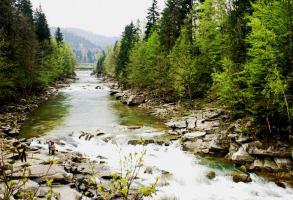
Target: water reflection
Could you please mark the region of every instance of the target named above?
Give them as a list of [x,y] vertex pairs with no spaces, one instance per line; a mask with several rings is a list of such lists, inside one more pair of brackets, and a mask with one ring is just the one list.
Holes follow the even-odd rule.
[[118,118],[119,123],[120,125],[129,126],[147,126],[152,127],[156,129],[163,130],[167,128],[164,125],[163,121],[155,117],[143,109],[135,107],[130,107],[126,106],[122,103],[116,100],[112,97],[109,97],[111,101],[111,106],[112,110]]
[[43,103],[40,107],[29,115],[21,131],[20,137],[26,137],[24,138],[36,137],[41,135],[52,130],[57,126],[63,125],[64,121],[64,117],[68,115],[69,111],[69,106],[66,102],[67,96],[63,93],[61,93],[56,96],[52,97],[47,101]]

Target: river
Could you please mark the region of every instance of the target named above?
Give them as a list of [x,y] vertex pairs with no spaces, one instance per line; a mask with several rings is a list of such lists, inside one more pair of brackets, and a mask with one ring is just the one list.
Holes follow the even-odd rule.
[[[235,169],[233,165],[214,159],[203,158],[184,152],[176,141],[169,146],[163,146],[152,144],[143,147],[139,145],[136,146],[128,145],[127,142],[130,138],[138,138],[159,137],[163,129],[165,128],[163,122],[137,108],[130,108],[113,99],[109,95],[109,90],[100,79],[90,76],[91,71],[77,71],[78,80],[69,87],[61,89],[58,95],[51,98],[29,116],[22,130],[22,135],[28,138],[35,137],[41,137],[62,140],[67,144],[67,148],[80,152],[94,159],[99,155],[106,157],[109,164],[112,169],[119,169],[119,163],[121,156],[126,155],[130,152],[146,150],[146,155],[144,159],[144,165],[151,168],[153,172],[152,174],[141,173],[140,176],[144,182],[152,182],[157,175],[160,175],[163,170],[169,173],[161,178],[157,195],[151,199],[194,200],[272,200],[277,199],[288,200],[293,199],[293,190],[289,188],[285,189],[279,187],[274,183],[268,181],[261,177],[251,174],[253,181],[250,183],[234,183],[229,173]],[[92,132],[98,129],[106,133],[109,140],[96,138],[90,141],[79,139],[80,131]],[[205,175],[211,170],[215,171],[217,175],[215,179],[209,180]],[[143,129],[133,130],[126,128],[133,125],[143,126]],[[101,86],[101,89],[96,89],[97,84]]]

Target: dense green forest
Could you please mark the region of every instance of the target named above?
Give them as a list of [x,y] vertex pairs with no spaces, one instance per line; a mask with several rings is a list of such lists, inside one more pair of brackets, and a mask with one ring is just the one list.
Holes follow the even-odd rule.
[[147,26],[143,29],[131,23],[125,27],[121,40],[108,50],[107,56],[101,55],[98,64],[98,70],[118,79],[122,83],[127,86],[146,90],[155,96],[168,100],[189,99],[212,97],[230,109],[233,117],[238,118],[246,117],[253,120],[254,128],[248,131],[256,134],[260,133],[286,135],[292,134],[293,101],[293,0],[209,0],[201,1],[179,0],[167,0],[165,9],[160,14],[156,0],[154,0],[148,11]]
[[41,7],[33,11],[30,0],[1,0],[0,5],[0,91],[0,102],[15,100],[20,96],[29,95],[44,88],[52,83],[52,82],[73,72],[76,62],[75,58],[69,46],[63,42],[63,36],[58,28],[55,37],[51,37],[49,27],[47,23],[46,17],[41,8]]

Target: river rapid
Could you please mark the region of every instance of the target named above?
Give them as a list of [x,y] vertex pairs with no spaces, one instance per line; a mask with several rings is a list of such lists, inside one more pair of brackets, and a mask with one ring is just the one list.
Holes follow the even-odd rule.
[[[119,170],[119,159],[130,152],[141,152],[146,149],[146,154],[144,158],[144,165],[152,170],[152,173],[141,173],[140,176],[142,183],[149,183],[153,182],[156,176],[160,176],[158,191],[156,195],[150,199],[195,200],[288,200],[293,199],[293,189],[289,188],[285,189],[279,187],[274,183],[268,181],[261,177],[251,174],[252,183],[234,183],[230,174],[235,169],[233,165],[214,159],[202,158],[183,151],[177,141],[168,146],[164,146],[152,144],[143,147],[139,145],[134,146],[126,144],[129,139],[138,138],[160,137],[164,128],[163,122],[137,108],[130,108],[113,99],[109,95],[109,89],[102,81],[90,75],[91,71],[77,71],[78,80],[69,87],[61,89],[58,95],[53,97],[43,104],[34,112],[29,116],[23,128],[21,136],[26,138],[39,137],[60,140],[66,143],[66,147],[84,154],[90,157],[94,160],[99,156],[107,157],[107,162],[113,170]],[[90,132],[94,132],[98,129],[105,133],[108,139],[98,137],[88,141],[83,139],[79,139],[80,131]],[[217,176],[214,180],[209,180],[205,175],[210,171],[215,171]],[[140,126],[144,128],[133,130],[126,127],[134,125]],[[161,176],[162,171],[166,172],[164,176]],[[102,89],[95,89],[99,85]],[[57,149],[65,147],[57,146]]]

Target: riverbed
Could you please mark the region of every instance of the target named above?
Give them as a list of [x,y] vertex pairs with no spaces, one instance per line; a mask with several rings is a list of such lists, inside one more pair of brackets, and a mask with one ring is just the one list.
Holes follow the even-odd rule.
[[[235,183],[230,175],[232,171],[236,170],[232,164],[226,163],[220,160],[203,158],[183,151],[180,144],[176,140],[167,146],[163,145],[151,144],[145,146],[137,145],[128,145],[127,140],[137,138],[160,138],[165,129],[164,122],[142,110],[134,107],[128,107],[109,96],[109,88],[101,81],[103,80],[90,75],[91,71],[77,71],[77,81],[68,87],[61,89],[58,95],[51,98],[31,114],[26,121],[23,127],[21,136],[26,138],[37,137],[41,137],[53,140],[61,140],[66,144],[66,148],[70,148],[74,151],[80,152],[94,159],[98,156],[106,157],[110,167],[114,170],[118,170],[121,157],[131,152],[141,152],[146,150],[146,155],[144,159],[144,165],[152,169],[152,173],[141,173],[140,177],[143,183],[150,183],[154,180],[156,176],[160,176],[158,191],[156,196],[150,199],[211,200],[249,200],[253,199],[266,200],[280,199],[285,200],[293,199],[293,189],[289,188],[285,189],[277,186],[276,184],[251,173],[252,183]],[[102,132],[106,134],[107,139],[97,137],[89,141],[79,138],[81,131],[88,132]],[[205,175],[210,171],[216,171],[216,178],[212,180],[208,179]],[[140,129],[129,129],[130,126],[140,126]],[[164,176],[161,176],[162,171],[166,172]]]

